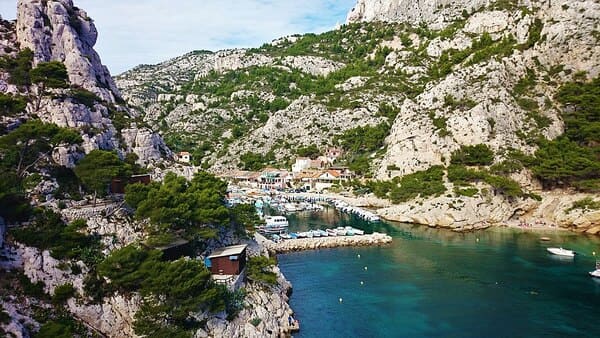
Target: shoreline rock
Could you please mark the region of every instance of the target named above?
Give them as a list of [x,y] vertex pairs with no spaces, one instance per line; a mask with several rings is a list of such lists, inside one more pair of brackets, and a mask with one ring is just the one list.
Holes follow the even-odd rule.
[[372,234],[348,236],[338,236],[314,238],[308,238],[285,240],[277,243],[269,240],[257,233],[255,237],[260,238],[261,244],[271,252],[278,254],[306,250],[315,250],[329,248],[347,247],[352,246],[380,246],[388,244],[392,242],[392,236],[376,232]]

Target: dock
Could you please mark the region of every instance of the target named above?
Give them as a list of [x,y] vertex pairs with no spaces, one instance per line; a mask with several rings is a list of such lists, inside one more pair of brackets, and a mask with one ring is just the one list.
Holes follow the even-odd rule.
[[360,246],[380,246],[388,244],[392,242],[392,237],[386,234],[378,233],[376,232],[371,234],[348,236],[319,237],[315,238],[304,238],[288,240],[284,240],[277,242],[272,241],[260,234],[256,233],[255,238],[256,240],[271,252],[278,253],[282,253],[307,250],[313,250],[329,248]]

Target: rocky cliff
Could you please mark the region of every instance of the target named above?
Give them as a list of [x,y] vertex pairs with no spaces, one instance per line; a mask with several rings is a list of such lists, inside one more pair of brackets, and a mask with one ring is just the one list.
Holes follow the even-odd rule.
[[[139,163],[144,164],[159,161],[164,157],[170,155],[170,151],[159,136],[142,123],[136,123],[138,113],[126,106],[107,68],[102,64],[99,56],[94,49],[98,34],[92,19],[81,9],[75,6],[71,0],[20,0],[17,4],[17,19],[15,23],[4,22],[1,43],[4,47],[0,54],[14,57],[18,51],[29,49],[33,52],[33,66],[50,61],[58,61],[65,65],[68,74],[70,89],[52,89],[40,87],[35,83],[28,87],[11,84],[6,74],[0,75],[0,88],[3,92],[36,97],[27,105],[27,114],[6,119],[2,123],[9,126],[18,125],[20,119],[32,116],[37,116],[46,122],[54,123],[60,126],[80,129],[83,140],[83,149],[86,153],[94,149],[119,150],[122,154],[133,152],[138,155]],[[74,149],[58,149],[55,158],[60,164],[72,166],[81,155]]]

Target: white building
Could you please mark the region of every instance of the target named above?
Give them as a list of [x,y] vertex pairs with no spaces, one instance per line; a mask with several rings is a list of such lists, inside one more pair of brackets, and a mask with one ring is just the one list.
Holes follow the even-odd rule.
[[175,160],[182,163],[190,163],[191,161],[191,154],[188,152],[187,152],[183,151],[185,152],[180,152],[175,154]]
[[311,167],[311,159],[307,157],[298,157],[295,162],[292,166],[292,173],[295,175]]

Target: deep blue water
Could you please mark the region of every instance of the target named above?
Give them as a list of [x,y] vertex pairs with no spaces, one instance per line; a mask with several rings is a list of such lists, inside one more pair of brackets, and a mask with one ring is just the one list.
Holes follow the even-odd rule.
[[[600,238],[565,232],[533,232],[502,228],[464,234],[412,225],[381,223],[374,229],[392,234],[394,241],[391,246],[383,247],[330,249],[287,254],[278,256],[280,268],[294,286],[290,302],[302,329],[295,337],[570,337],[600,337],[600,282],[586,275],[595,267],[594,250],[600,255]],[[373,226],[330,209],[323,213],[290,217],[290,229],[295,230],[350,224],[373,232]],[[545,249],[550,246],[562,246],[582,253],[573,259],[562,259],[548,254]],[[550,242],[539,241],[540,236],[552,237]]]

